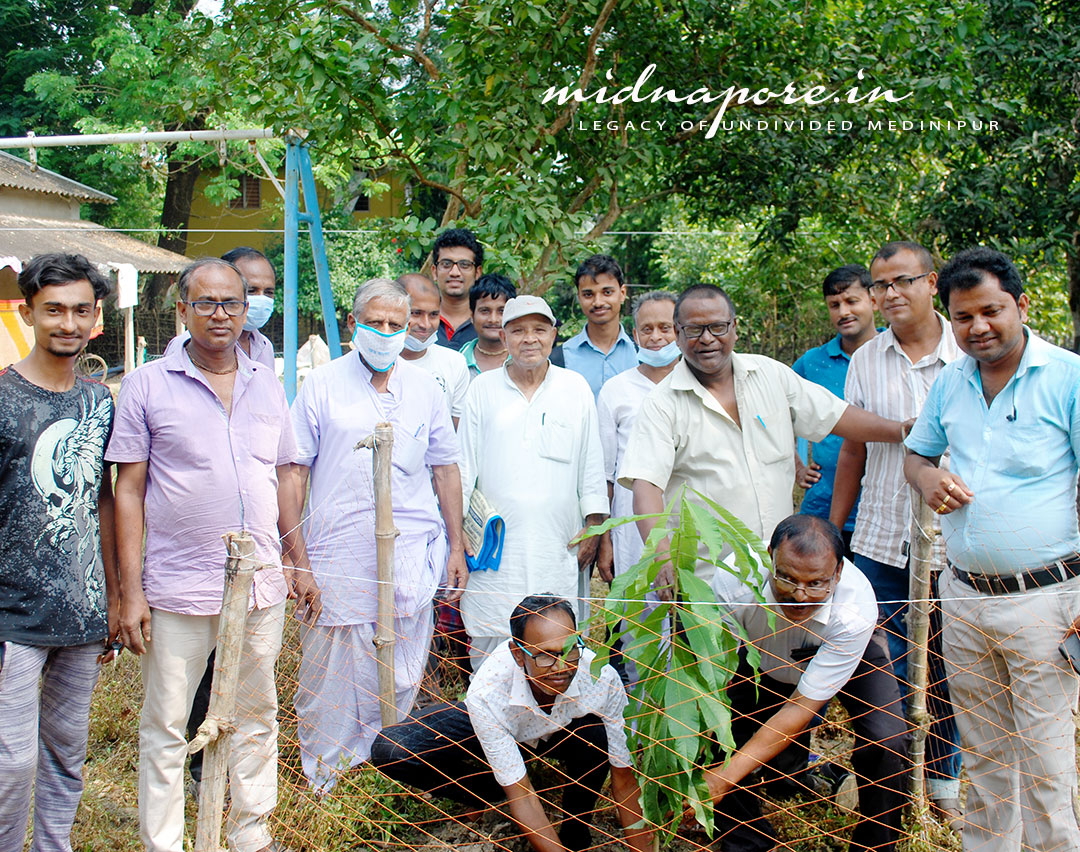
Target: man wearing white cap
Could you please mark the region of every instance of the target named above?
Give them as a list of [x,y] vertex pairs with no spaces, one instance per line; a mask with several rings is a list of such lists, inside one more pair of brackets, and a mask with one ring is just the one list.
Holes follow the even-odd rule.
[[593,391],[581,375],[548,363],[556,335],[554,314],[542,298],[526,295],[510,299],[504,308],[502,337],[510,355],[504,367],[478,375],[469,388],[459,429],[463,458],[461,469],[465,506],[477,488],[506,522],[505,542],[499,570],[472,572],[460,606],[471,644],[471,657],[474,671],[493,648],[508,638],[509,614],[523,597],[544,592],[571,599],[578,597],[578,572],[589,568],[596,557],[597,538],[587,539],[573,553],[567,545],[586,526],[602,522],[609,509]]

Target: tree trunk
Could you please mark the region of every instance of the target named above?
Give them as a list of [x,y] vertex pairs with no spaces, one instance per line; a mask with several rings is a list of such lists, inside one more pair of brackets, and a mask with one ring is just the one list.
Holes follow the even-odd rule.
[[[187,230],[196,183],[201,171],[200,160],[175,156],[176,145],[168,145],[168,174],[161,220],[162,230],[158,240],[159,247],[181,254],[186,254],[188,239]],[[158,274],[152,276],[144,294],[145,301],[151,306],[160,307],[167,291],[174,279],[173,274]]]

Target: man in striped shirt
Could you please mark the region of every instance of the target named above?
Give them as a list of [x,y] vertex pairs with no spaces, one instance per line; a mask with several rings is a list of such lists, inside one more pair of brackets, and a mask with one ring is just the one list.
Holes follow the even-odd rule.
[[[933,308],[937,276],[930,253],[916,242],[891,242],[881,247],[870,264],[874,300],[890,327],[853,353],[845,385],[845,401],[891,419],[908,420],[919,415],[931,385],[944,366],[961,355],[948,322]],[[866,443],[846,438],[838,458],[830,518],[838,526],[846,521],[862,485],[861,498],[851,546],[855,564],[874,585],[896,675],[905,689],[907,681],[907,630],[906,623],[911,502],[903,473],[904,448],[898,444]],[[940,651],[941,615],[936,606],[932,612],[929,669],[929,709],[934,720],[928,740],[929,758],[927,776],[930,797],[951,827],[959,826],[959,754],[956,731]],[[936,551],[931,594],[937,598],[937,575],[944,564],[943,554]]]

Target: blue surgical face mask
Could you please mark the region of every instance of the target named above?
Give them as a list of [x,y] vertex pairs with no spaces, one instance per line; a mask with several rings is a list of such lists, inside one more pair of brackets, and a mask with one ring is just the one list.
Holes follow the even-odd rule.
[[247,296],[248,310],[243,329],[250,332],[260,329],[268,320],[273,312],[274,302],[273,297],[254,294]]
[[393,364],[404,347],[407,333],[407,329],[402,329],[398,332],[386,333],[359,323],[355,327],[352,339],[353,346],[358,349],[365,362],[374,370],[378,372],[386,372]]
[[681,353],[675,340],[658,350],[651,350],[644,347],[640,347],[637,352],[637,357],[639,362],[647,366],[659,368],[667,366],[673,363]]
[[438,336],[438,332],[432,332],[426,340],[422,341],[414,337],[410,334],[405,338],[404,348],[412,352],[423,352],[427,350],[435,344]]

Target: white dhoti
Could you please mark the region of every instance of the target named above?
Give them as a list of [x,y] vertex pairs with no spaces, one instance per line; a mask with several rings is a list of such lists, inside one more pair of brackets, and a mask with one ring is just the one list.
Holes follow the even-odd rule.
[[[340,773],[368,760],[372,743],[382,727],[377,664],[373,641],[376,625],[369,623],[332,627],[303,627],[301,635],[303,653],[295,702],[304,773],[315,788],[325,791],[333,787]],[[401,718],[411,710],[417,694],[430,647],[433,629],[432,607],[430,603],[415,614],[394,620],[395,703]]]

